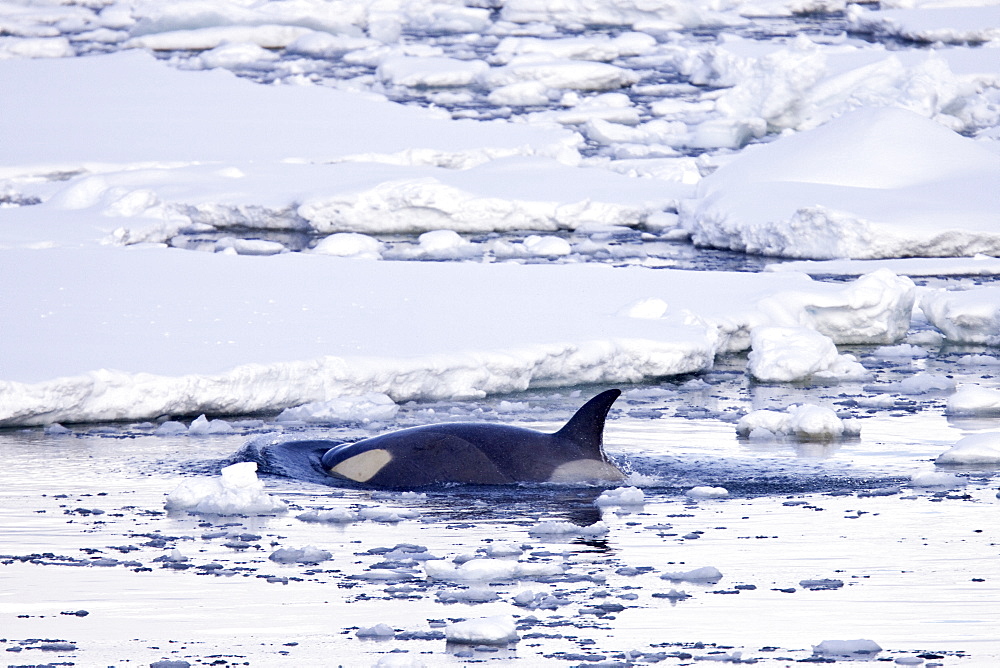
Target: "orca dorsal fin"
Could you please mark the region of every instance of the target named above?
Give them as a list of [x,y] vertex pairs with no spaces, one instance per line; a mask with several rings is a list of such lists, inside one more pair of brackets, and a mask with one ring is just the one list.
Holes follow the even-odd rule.
[[588,457],[604,461],[605,457],[603,451],[603,433],[607,415],[612,405],[621,394],[621,390],[613,389],[601,393],[590,400],[580,408],[568,422],[554,435],[571,441],[578,445]]

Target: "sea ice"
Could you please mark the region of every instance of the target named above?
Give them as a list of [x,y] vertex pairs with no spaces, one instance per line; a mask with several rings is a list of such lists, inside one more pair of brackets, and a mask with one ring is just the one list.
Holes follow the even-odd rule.
[[748,360],[748,371],[758,380],[765,382],[796,382],[816,380],[824,381],[837,380],[860,380],[870,375],[853,355],[839,354],[832,339],[815,330],[804,327],[759,327],[751,331],[751,349]]
[[1000,390],[973,385],[961,385],[953,395],[949,397],[945,411],[949,415],[961,416],[994,415],[1000,414]]
[[996,233],[994,212],[1000,208],[1000,190],[992,187],[1000,178],[1000,155],[930,120],[901,109],[868,109],[848,113],[818,128],[781,138],[743,153],[698,183],[699,198],[681,206],[681,222],[696,244],[760,254],[815,259],[920,256],[956,256],[1000,253],[1000,234]]
[[988,432],[964,437],[951,448],[936,458],[935,463],[941,465],[995,465],[1000,464],[1000,432]]
[[370,627],[361,627],[356,632],[356,636],[360,638],[376,638],[374,639],[394,637],[395,633],[394,629],[386,623],[379,623]]
[[771,436],[792,436],[801,440],[833,440],[845,437],[856,437],[861,431],[860,421],[853,419],[842,419],[830,408],[812,404],[799,404],[790,406],[784,411],[779,411],[764,409],[753,411],[742,417],[737,424],[736,431],[740,436],[752,438],[762,438],[766,434],[756,433],[761,429]]
[[582,526],[566,521],[542,521],[528,529],[528,533],[533,536],[540,537],[555,537],[576,536],[580,535],[585,536],[602,536],[608,533],[610,529],[604,522],[599,522],[586,526]]
[[610,490],[606,490],[593,502],[600,507],[617,506],[643,505],[645,501],[645,495],[642,490],[636,487],[622,487]]
[[445,627],[445,634],[448,642],[468,644],[504,644],[519,640],[516,630],[514,618],[508,614],[451,623]]
[[729,494],[728,490],[723,487],[713,486],[697,486],[687,490],[685,493],[689,497],[697,499],[726,498]]
[[920,300],[920,307],[929,321],[943,333],[948,340],[958,343],[980,344],[993,346],[1000,345],[1000,286],[987,286],[963,290],[951,291],[940,289],[922,293]]
[[659,577],[664,580],[700,583],[715,583],[722,579],[723,575],[717,568],[708,566],[710,567],[703,567],[683,572],[665,572]]
[[288,504],[264,491],[264,484],[256,475],[257,466],[256,462],[242,462],[225,467],[221,471],[221,477],[214,479],[194,479],[184,481],[168,495],[165,504],[166,510],[186,510],[192,513],[230,515],[236,514],[263,515],[285,512]]
[[313,564],[332,559],[332,553],[312,546],[307,546],[302,548],[280,548],[276,550],[269,555],[270,560],[278,563],[289,564]]
[[881,647],[873,641],[864,639],[856,640],[825,640],[818,644],[813,646],[813,651],[815,655],[853,656],[871,656],[882,651]]
[[460,564],[439,560],[425,562],[424,566],[427,576],[434,579],[455,582],[477,581],[482,582],[524,579],[544,576],[559,575],[564,572],[563,567],[555,564],[513,561],[504,559],[484,558],[475,558]]

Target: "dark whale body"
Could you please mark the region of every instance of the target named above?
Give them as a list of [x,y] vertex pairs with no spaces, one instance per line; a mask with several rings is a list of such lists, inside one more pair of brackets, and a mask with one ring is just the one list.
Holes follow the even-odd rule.
[[621,393],[618,389],[603,392],[589,401],[557,433],[549,434],[514,426],[478,423],[449,423],[416,427],[333,447],[323,454],[320,465],[329,475],[378,488],[410,488],[446,483],[500,485],[521,482],[552,482],[621,481],[624,477],[620,470],[608,460],[603,450],[603,431],[608,410]]

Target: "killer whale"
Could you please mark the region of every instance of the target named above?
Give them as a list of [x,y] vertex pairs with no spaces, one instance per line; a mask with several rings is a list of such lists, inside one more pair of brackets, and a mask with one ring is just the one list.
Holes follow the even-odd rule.
[[499,485],[521,482],[547,482],[622,481],[625,475],[606,457],[603,448],[603,431],[608,412],[622,391],[615,389],[603,392],[584,404],[560,430],[551,434],[514,426],[483,423],[447,423],[415,427],[329,448],[321,457],[321,467],[330,476],[377,488],[395,489],[420,487],[448,483]]

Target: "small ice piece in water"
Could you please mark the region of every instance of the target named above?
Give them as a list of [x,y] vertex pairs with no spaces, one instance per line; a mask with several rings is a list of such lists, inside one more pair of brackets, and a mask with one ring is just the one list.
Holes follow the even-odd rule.
[[274,562],[286,564],[314,564],[332,559],[332,553],[312,546],[308,546],[301,548],[280,548],[271,553],[269,559]]
[[945,411],[947,415],[964,416],[981,416],[1000,415],[1000,390],[981,387],[977,385],[962,385],[948,400]]
[[1000,464],[1000,432],[986,432],[965,437],[960,440],[950,449],[939,456],[934,462],[940,465],[995,465]]
[[741,418],[736,427],[738,435],[751,438],[765,438],[769,435],[761,430],[765,430],[772,435],[791,436],[801,440],[833,440],[848,436],[857,436],[860,432],[860,423],[856,420],[842,420],[832,409],[812,404],[799,404],[788,407],[785,412],[763,409],[754,411]]
[[529,534],[535,536],[572,536],[576,535],[589,536],[603,536],[609,532],[609,527],[603,522],[597,522],[588,526],[581,526],[565,521],[543,521],[528,529]]
[[439,590],[436,595],[439,601],[443,603],[452,603],[456,602],[475,603],[491,602],[499,599],[499,594],[494,590],[488,587],[471,587],[464,589]]
[[598,506],[604,507],[613,506],[643,505],[645,501],[645,497],[643,491],[636,487],[621,487],[611,490],[606,490],[593,502]]
[[373,638],[377,639],[394,637],[395,633],[394,629],[385,623],[379,623],[371,627],[364,627],[357,629],[356,636],[360,638]]
[[220,478],[210,479],[195,479],[182,482],[175,490],[168,495],[165,506],[167,510],[186,510],[191,513],[228,515],[235,514],[247,514],[251,515],[270,514],[287,511],[287,506],[284,501],[265,492],[263,482],[256,476],[257,462],[241,462],[222,469]]
[[964,486],[966,483],[965,479],[959,477],[952,473],[930,470],[915,472],[911,477],[910,485],[913,487],[947,487],[951,488]]
[[723,575],[717,568],[708,566],[699,568],[684,572],[666,572],[661,574],[660,578],[665,580],[676,581],[714,583],[722,579]]
[[920,372],[896,382],[868,386],[864,389],[884,392],[888,391],[908,395],[917,395],[940,391],[949,391],[954,389],[956,384],[954,380],[944,375],[925,372]]
[[311,251],[315,253],[341,257],[360,259],[378,260],[382,258],[383,243],[370,236],[352,232],[334,233],[320,240]]
[[311,522],[346,523],[358,521],[362,518],[357,512],[344,508],[334,508],[325,510],[310,510],[297,515],[296,518],[302,521]]
[[924,349],[915,345],[904,343],[899,345],[877,347],[872,353],[875,358],[886,360],[894,360],[924,358],[928,356],[928,352]]
[[224,420],[216,419],[208,420],[205,415],[201,415],[193,421],[188,429],[189,435],[196,436],[200,436],[216,434],[230,434],[234,431],[230,423]]
[[729,493],[724,487],[702,486],[697,486],[687,490],[686,495],[692,498],[704,499],[721,498],[727,497]]
[[58,423],[53,423],[45,427],[44,433],[48,435],[68,435],[73,433],[71,429],[69,429]]
[[426,561],[424,567],[427,576],[433,579],[457,582],[474,581],[482,582],[521,579],[529,579],[535,577],[544,577],[563,574],[564,570],[562,566],[555,564],[519,562],[500,559],[482,558],[475,558],[456,565],[442,560]]
[[857,640],[824,640],[818,645],[813,646],[813,651],[814,655],[824,655],[847,656],[863,655],[870,656],[882,651],[882,648],[872,640],[859,639]]
[[485,547],[478,550],[492,558],[497,558],[519,556],[524,552],[521,546],[507,542],[501,542],[497,543],[492,543]]
[[188,430],[187,426],[178,421],[168,420],[170,421],[163,422],[154,432],[155,435],[160,436],[169,436],[173,435],[186,434]]
[[509,615],[499,615],[448,624],[445,629],[446,638],[448,642],[468,644],[504,644],[519,640],[513,616]]
[[751,351],[748,357],[748,370],[755,379],[764,382],[797,382],[813,380],[858,380],[869,375],[853,356],[839,354],[831,338],[815,330],[805,327],[788,327],[766,326],[754,328],[751,333]]
[[568,241],[559,237],[551,236],[530,235],[522,242],[525,249],[530,255],[551,257],[569,255],[571,251],[571,247]]

